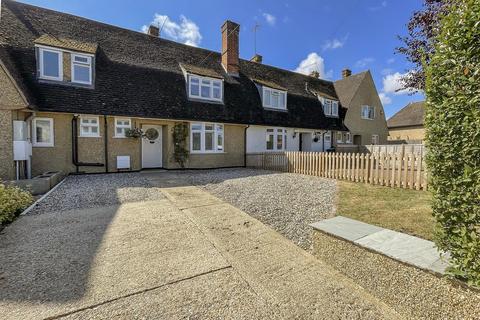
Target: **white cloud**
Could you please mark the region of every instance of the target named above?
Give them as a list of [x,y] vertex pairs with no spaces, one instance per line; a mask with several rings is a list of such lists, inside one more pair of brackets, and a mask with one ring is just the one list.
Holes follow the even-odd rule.
[[325,41],[322,47],[323,52],[324,51],[327,50],[331,50],[343,47],[345,44],[348,38],[348,33],[346,36],[341,39],[338,39],[336,38],[332,40],[329,40]]
[[[178,23],[172,20],[166,15],[161,15],[156,13],[153,20],[150,24],[157,25],[161,29],[161,33],[166,35],[166,37],[176,41],[181,42],[188,45],[194,46],[198,46],[202,40],[202,36],[198,27],[197,24],[183,15],[180,16],[180,22]],[[144,25],[141,30],[145,33],[148,29],[148,26]]]
[[276,17],[273,15],[269,13],[264,13],[262,14],[266,21],[270,26],[274,26],[276,23]]
[[320,78],[325,79],[331,78],[333,74],[332,70],[325,72],[325,68],[324,59],[315,52],[311,52],[313,53],[308,54],[307,58],[301,61],[299,65],[295,70],[296,72],[308,75],[314,70],[319,72]]
[[416,92],[412,89],[403,89],[403,86],[401,82],[401,78],[406,75],[408,74],[408,72],[403,74],[399,73],[400,72],[396,72],[392,74],[387,74],[383,79],[383,92],[387,93],[391,93],[397,95],[407,94]]
[[377,11],[386,7],[387,7],[387,1],[383,0],[385,1],[383,1],[377,6],[369,7],[368,9],[371,11]]
[[369,57],[358,60],[355,64],[355,67],[358,68],[364,68],[369,64],[375,61],[375,59],[370,57]]
[[382,92],[382,93],[379,94],[380,99],[383,105],[386,105],[391,104],[392,100],[391,97],[390,97],[386,94]]
[[381,70],[381,74],[384,76],[388,75],[389,74],[393,73],[393,69],[389,68],[385,68]]

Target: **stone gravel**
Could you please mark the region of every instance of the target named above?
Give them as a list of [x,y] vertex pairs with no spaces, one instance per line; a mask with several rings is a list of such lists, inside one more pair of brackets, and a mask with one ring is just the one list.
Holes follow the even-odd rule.
[[117,174],[101,174],[68,176],[62,184],[53,192],[37,204],[28,214],[41,214],[56,211],[66,211],[76,209],[90,208],[102,206],[117,205],[124,203],[165,199],[159,188],[152,186],[150,182],[139,173],[119,173]]
[[253,169],[238,168],[240,169],[223,169],[204,171],[189,171],[185,173],[192,184],[203,188],[210,193],[242,210],[271,227],[304,249],[310,250],[312,230],[309,224],[334,216],[335,208],[334,204],[336,191],[336,185],[334,180],[297,174],[276,172]]

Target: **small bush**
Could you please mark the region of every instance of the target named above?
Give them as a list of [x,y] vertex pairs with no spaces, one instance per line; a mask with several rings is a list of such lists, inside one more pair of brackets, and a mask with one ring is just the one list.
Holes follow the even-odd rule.
[[427,80],[426,91],[427,99],[426,118],[427,140],[429,151],[427,155],[428,167],[431,174],[431,185],[434,198],[433,213],[438,223],[436,238],[436,243],[440,249],[450,252],[451,274],[467,281],[471,284],[480,287],[480,0],[456,0],[441,22],[440,33],[436,40],[435,53],[427,68]]
[[32,195],[28,192],[24,191],[17,187],[7,186],[0,182],[0,225],[7,223],[12,222],[18,214],[19,214],[30,205],[33,201]]

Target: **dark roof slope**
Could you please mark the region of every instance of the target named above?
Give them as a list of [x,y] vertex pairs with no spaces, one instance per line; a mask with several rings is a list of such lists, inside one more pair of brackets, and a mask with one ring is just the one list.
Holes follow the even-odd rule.
[[387,121],[387,125],[389,128],[411,126],[422,126],[424,122],[424,101],[410,103],[399,111],[389,119]]
[[[75,113],[117,115],[189,120],[197,120],[247,124],[256,124],[339,130],[346,130],[343,121],[345,110],[341,109],[341,119],[333,119],[324,116],[320,102],[313,94],[305,90],[305,81],[310,89],[336,97],[333,83],[265,65],[244,60],[240,60],[240,76],[236,78],[226,75],[221,65],[220,53],[185,45],[86,19],[8,0],[2,0],[0,39],[8,43],[10,54],[29,89],[34,94],[38,110]],[[95,75],[95,89],[36,82],[36,69],[34,41],[45,34],[62,39],[70,39],[83,43],[98,44]],[[210,70],[224,76],[224,104],[213,104],[188,100],[181,64]],[[273,82],[288,90],[288,112],[267,111],[262,107],[258,90],[252,79]]]
[[365,78],[369,71],[365,71],[360,73],[354,74],[347,77],[334,82],[334,86],[339,98],[342,105],[346,108],[348,108],[352,100],[359,88],[361,83]]

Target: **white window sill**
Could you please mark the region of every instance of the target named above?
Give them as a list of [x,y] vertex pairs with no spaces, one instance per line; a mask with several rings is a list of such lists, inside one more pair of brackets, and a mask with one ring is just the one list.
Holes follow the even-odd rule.
[[364,120],[368,120],[372,121],[375,119],[367,118],[363,118],[363,117],[360,119]]
[[101,136],[99,135],[80,135],[77,137],[82,138],[101,138]]
[[221,151],[190,151],[191,154],[224,154],[227,152]]
[[263,106],[264,109],[270,111],[288,112],[288,109],[270,107],[266,106]]
[[40,75],[38,78],[40,80],[55,81],[59,82],[63,82],[63,78],[57,78],[53,77],[45,76]]
[[32,144],[32,147],[46,148],[50,147],[54,147],[54,145],[52,144]]
[[114,139],[126,139],[130,137],[122,136],[113,136]]

